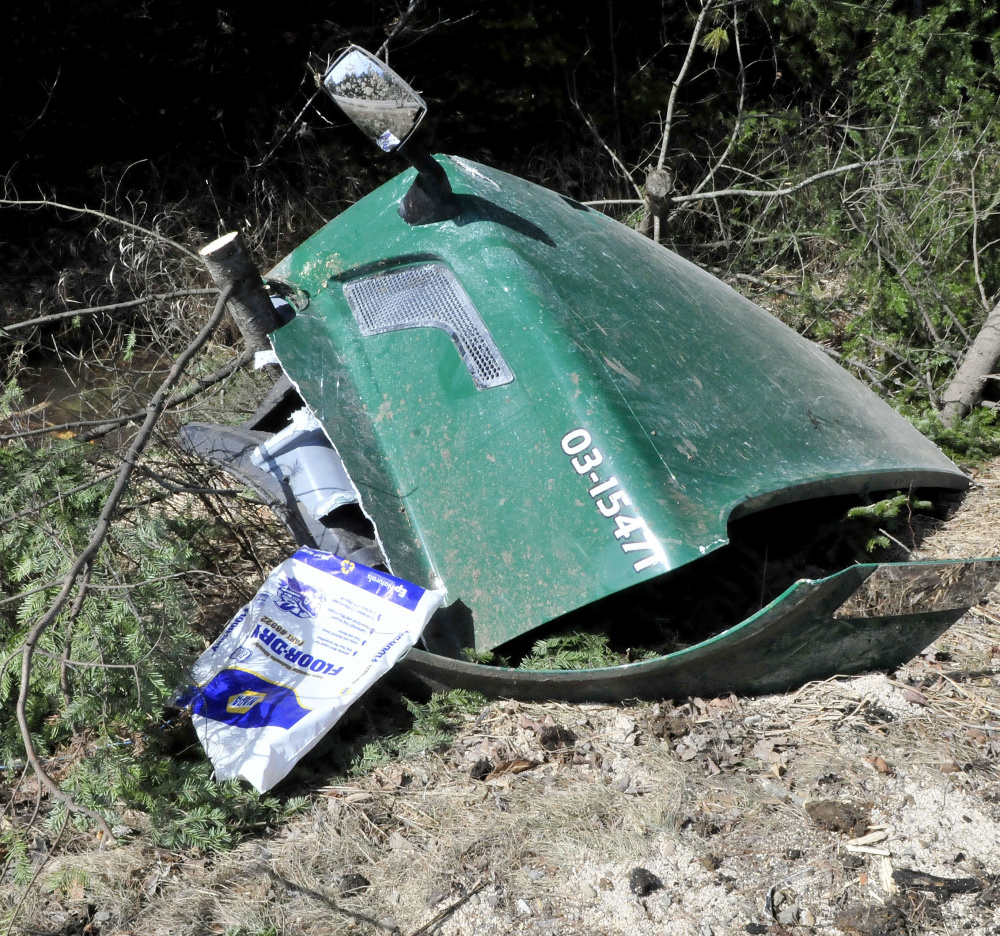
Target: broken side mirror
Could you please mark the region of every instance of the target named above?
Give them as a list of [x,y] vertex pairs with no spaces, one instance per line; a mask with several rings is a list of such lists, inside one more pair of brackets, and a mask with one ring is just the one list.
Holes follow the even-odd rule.
[[426,112],[426,105],[422,98],[386,64],[362,48],[352,45],[337,57],[324,75],[322,87],[358,128],[385,152],[400,151],[418,171],[418,176],[400,204],[399,213],[408,224],[418,225],[447,220],[459,212],[445,172],[426,149],[409,141]]
[[404,144],[419,124],[426,112],[426,105],[422,98],[389,67],[360,47],[351,46],[334,61],[323,78],[323,87],[333,100],[362,131],[385,152],[392,152]]

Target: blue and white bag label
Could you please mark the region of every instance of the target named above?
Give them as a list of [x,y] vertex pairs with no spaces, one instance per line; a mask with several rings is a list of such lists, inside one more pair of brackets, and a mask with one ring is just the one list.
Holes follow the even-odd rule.
[[193,724],[220,780],[241,776],[262,792],[271,788],[315,745],[359,696],[411,648],[443,599],[444,591],[430,591],[386,573],[314,549],[302,548],[271,573],[253,600],[241,610],[194,665],[191,686],[177,702],[191,708]]

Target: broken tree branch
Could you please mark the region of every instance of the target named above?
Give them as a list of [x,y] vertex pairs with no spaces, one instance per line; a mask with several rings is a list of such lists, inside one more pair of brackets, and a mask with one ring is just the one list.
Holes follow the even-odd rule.
[[1000,303],[997,303],[989,313],[985,322],[976,337],[951,381],[940,396],[943,406],[941,413],[942,421],[947,425],[955,426],[981,402],[987,377],[993,373],[1000,359]]
[[115,837],[107,820],[98,813],[78,804],[49,776],[37,754],[27,719],[26,709],[32,673],[32,658],[42,636],[61,613],[74,589],[86,590],[94,562],[110,530],[112,522],[126,491],[139,459],[152,437],[154,429],[167,404],[170,392],[190,362],[209,339],[223,316],[232,289],[225,289],[222,294],[211,317],[191,344],[179,355],[167,376],[147,405],[146,418],[125,455],[114,486],[106,501],[87,545],[77,557],[63,578],[60,593],[30,629],[21,648],[22,657],[20,687],[16,707],[16,715],[28,762],[39,781],[52,797],[63,803],[70,810],[87,816],[96,822],[104,836],[104,842],[114,841]]
[[250,257],[240,232],[230,232],[210,243],[199,252],[201,259],[220,288],[229,290],[230,295],[229,308],[249,350],[253,352],[271,350],[267,335],[281,325],[261,277]]
[[[143,419],[147,410],[141,410],[123,416],[96,420],[85,420],[56,424],[42,428],[18,432],[0,436],[0,442],[43,435],[61,431],[71,431],[79,429],[91,430],[80,434],[80,441],[89,441],[103,436],[123,425]],[[165,404],[165,408],[171,409],[227,378],[253,359],[253,353],[247,350],[213,373],[196,379],[186,388],[172,395]]]
[[10,332],[68,318],[122,309],[157,301],[164,301],[179,298],[219,294],[217,288],[198,288],[181,290],[157,294],[151,294],[133,300],[105,305],[88,307],[76,310],[47,315],[0,327],[0,333]]
[[144,234],[172,247],[202,264],[202,258],[197,254],[184,245],[152,229],[125,220],[103,211],[79,206],[74,206],[48,199],[25,200],[16,198],[0,197],[0,206],[5,206],[22,208],[45,207],[65,210],[77,214],[92,216],[138,233]]

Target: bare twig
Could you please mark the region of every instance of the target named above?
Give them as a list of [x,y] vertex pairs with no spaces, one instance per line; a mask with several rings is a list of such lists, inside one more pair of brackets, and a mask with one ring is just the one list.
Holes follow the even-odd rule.
[[735,196],[762,198],[778,198],[793,194],[821,180],[859,169],[877,165],[908,162],[905,158],[891,157],[893,158],[865,160],[828,169],[805,178],[794,184],[775,189],[749,189],[731,188],[696,194],[679,195],[672,198],[675,203],[693,202]]
[[157,301],[164,301],[179,298],[219,294],[217,288],[200,288],[198,289],[188,289],[144,296],[137,299],[123,302],[85,308],[47,315],[0,327],[0,334],[73,317],[110,311],[141,305]]
[[637,206],[646,204],[645,199],[606,199],[594,200],[582,202],[585,206],[592,207],[598,207],[612,205],[630,205]]
[[[0,442],[49,434],[55,432],[82,429],[91,429],[79,435],[80,441],[88,441],[104,436],[120,426],[143,419],[147,410],[141,410],[123,416],[94,420],[83,420],[52,425],[44,428],[23,431],[0,436]],[[171,396],[164,407],[171,409],[227,378],[252,359],[253,355],[246,351],[213,373],[197,379],[186,388]]]
[[746,81],[746,75],[739,35],[738,13],[734,10],[733,25],[734,41],[739,67],[739,77],[740,87],[736,118],[730,138],[724,151],[699,184],[693,189],[692,194],[698,194],[712,179],[717,171],[722,167],[736,143],[743,123],[743,116],[745,103]]
[[42,636],[60,614],[74,589],[86,589],[93,563],[110,530],[111,525],[139,459],[152,437],[153,431],[166,406],[170,392],[190,362],[206,343],[222,319],[230,293],[228,288],[220,297],[212,316],[192,343],[179,355],[169,373],[146,407],[146,418],[125,455],[114,486],[105,503],[89,542],[64,576],[60,593],[29,631],[21,648],[22,660],[20,687],[16,707],[16,713],[27,760],[40,782],[52,797],[64,803],[69,810],[82,813],[97,823],[107,843],[115,838],[108,821],[98,813],[76,803],[47,773],[37,754],[27,719],[26,708],[30,686],[33,655]]
[[[638,204],[645,204],[646,200],[640,187],[635,181],[631,172],[610,146],[605,141],[590,118],[582,109],[575,99],[571,98],[571,102],[596,140],[608,154],[616,166],[620,169],[635,191],[638,197]],[[605,200],[600,204],[634,204],[633,200]]]
[[[260,162],[251,166],[254,170],[266,167],[287,138],[295,131],[304,116],[321,92],[321,88],[316,88],[299,112],[287,127]],[[316,75],[318,82],[322,76]]]
[[981,159],[980,155],[971,169],[970,175],[972,213],[972,253],[975,279],[980,295],[984,311],[989,312],[990,304],[986,294],[980,270],[978,242],[978,213],[975,183],[975,172]]
[[716,0],[704,0],[702,8],[692,32],[686,56],[671,88],[657,162],[657,169],[663,169],[667,155],[673,122],[674,110],[678,94],[686,76],[695,52],[706,18],[716,5]]
[[382,45],[377,51],[376,56],[381,59],[387,64],[389,64],[389,59],[388,55],[390,45],[407,26],[414,15],[423,4],[424,0],[410,0],[408,7],[402,14]]
[[172,247],[201,264],[202,260],[197,253],[191,250],[184,245],[152,229],[127,221],[101,210],[88,208],[84,206],[75,206],[66,204],[49,199],[37,199],[29,200],[16,198],[0,197],[0,206],[5,206],[21,208],[42,207],[66,210],[76,214],[89,215],[138,233],[144,234]]
[[[663,170],[666,160],[673,123],[674,112],[677,96],[687,74],[705,22],[709,13],[714,9],[716,0],[703,0],[702,8],[692,32],[685,59],[671,87],[656,166],[657,170]],[[653,239],[657,244],[660,240],[660,218],[654,215],[653,224]]]

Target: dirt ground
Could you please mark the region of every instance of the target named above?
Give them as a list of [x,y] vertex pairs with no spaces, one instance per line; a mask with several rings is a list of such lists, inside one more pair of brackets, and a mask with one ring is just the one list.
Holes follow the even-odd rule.
[[[117,848],[58,855],[48,862],[14,933],[227,934],[238,936],[400,933],[406,936],[527,933],[716,936],[733,933],[834,934],[1000,933],[1000,603],[999,591],[956,624],[922,655],[894,673],[829,679],[783,695],[612,706],[496,702],[465,718],[450,745],[314,791],[310,811],[268,837],[246,842],[230,853],[202,857],[164,852],[125,838]],[[1000,464],[981,471],[960,513],[922,544],[922,558],[1000,555]]]

